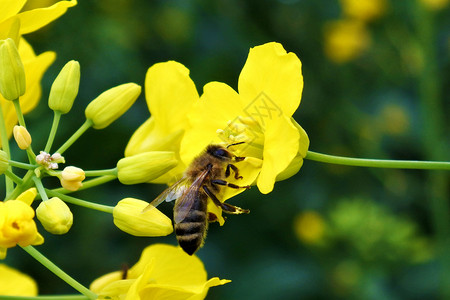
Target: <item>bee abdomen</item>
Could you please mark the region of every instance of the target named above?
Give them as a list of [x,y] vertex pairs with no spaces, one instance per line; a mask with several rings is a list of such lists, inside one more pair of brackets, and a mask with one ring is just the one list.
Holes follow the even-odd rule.
[[[206,217],[206,213],[199,211],[193,211],[194,215],[197,215],[197,218],[191,215],[181,222],[175,225],[175,231],[177,238],[179,244],[184,251],[190,255],[194,253],[202,246],[206,233],[207,226]],[[191,219],[198,219],[194,220]]]

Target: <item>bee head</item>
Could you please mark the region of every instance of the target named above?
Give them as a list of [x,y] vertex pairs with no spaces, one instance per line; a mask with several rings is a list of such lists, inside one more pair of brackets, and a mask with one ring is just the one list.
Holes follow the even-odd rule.
[[219,145],[209,145],[206,150],[206,152],[212,156],[222,160],[228,160],[232,159],[233,155],[227,150],[223,147]]

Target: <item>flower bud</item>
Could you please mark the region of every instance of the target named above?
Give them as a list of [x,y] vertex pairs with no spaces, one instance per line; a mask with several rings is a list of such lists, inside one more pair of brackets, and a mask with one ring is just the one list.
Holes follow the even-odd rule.
[[85,178],[85,174],[83,170],[79,168],[72,166],[71,166],[64,168],[65,169],[61,172],[61,176],[60,180],[62,187],[66,189],[71,191],[75,191],[79,189],[82,185],[82,182]]
[[65,167],[61,174],[62,178],[67,181],[82,181],[85,179],[85,175],[84,171],[80,168],[72,166],[67,166],[69,167]]
[[9,165],[7,154],[2,150],[0,150],[0,175],[4,174],[4,172],[8,169]]
[[6,100],[13,100],[17,99],[25,93],[26,85],[25,73],[23,64],[14,41],[10,38],[0,41],[0,92]]
[[60,113],[64,114],[68,113],[71,109],[74,101],[78,93],[80,78],[80,64],[76,61],[72,60],[67,63],[62,69],[53,83],[51,89],[48,104],[51,110],[62,112]]
[[45,229],[49,232],[53,234],[58,234],[58,235],[67,233],[71,227],[73,223],[73,215],[70,210],[66,203],[57,197],[54,197],[46,201],[42,201],[36,210],[37,217]]
[[132,198],[126,198],[118,202],[113,211],[114,223],[120,230],[135,236],[165,236],[173,232],[173,228],[171,220],[156,208],[152,208],[144,210],[149,204],[144,201]]
[[163,175],[176,166],[178,162],[173,151],[151,151],[120,159],[117,165],[119,181],[123,184],[137,184],[151,181]]
[[31,144],[32,140],[31,136],[26,128],[22,126],[18,125],[14,126],[13,131],[14,138],[20,149],[24,150],[28,148]]
[[86,118],[92,120],[94,129],[100,129],[105,128],[127,111],[135,101],[141,92],[141,87],[134,83],[127,83],[112,88],[104,92],[91,102],[87,107],[85,111]]

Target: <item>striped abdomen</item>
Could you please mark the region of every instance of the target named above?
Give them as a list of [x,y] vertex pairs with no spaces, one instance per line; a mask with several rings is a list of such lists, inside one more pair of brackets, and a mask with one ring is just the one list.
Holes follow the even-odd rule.
[[208,224],[207,219],[207,196],[202,192],[198,192],[196,201],[193,204],[186,216],[181,222],[175,224],[175,231],[179,245],[185,252],[191,255],[197,251],[202,245],[205,238]]

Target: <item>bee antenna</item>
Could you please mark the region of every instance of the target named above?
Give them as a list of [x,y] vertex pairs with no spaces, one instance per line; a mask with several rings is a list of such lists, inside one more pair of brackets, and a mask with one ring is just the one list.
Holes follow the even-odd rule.
[[226,147],[228,150],[229,147],[241,144],[246,143],[243,141],[241,142],[239,142],[231,144]]

